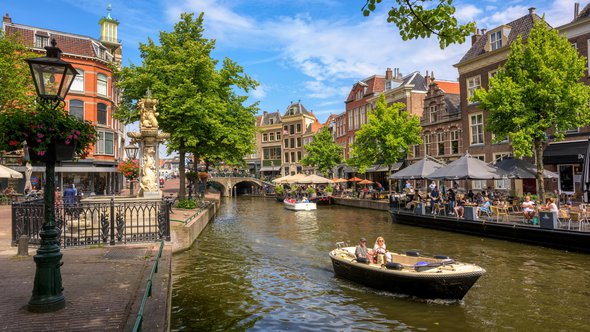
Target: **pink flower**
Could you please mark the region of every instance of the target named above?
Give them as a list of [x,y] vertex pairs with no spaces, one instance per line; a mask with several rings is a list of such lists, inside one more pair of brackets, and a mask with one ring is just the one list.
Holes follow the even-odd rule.
[[40,143],[43,141],[40,139],[35,140],[38,142],[36,143]]
[[37,137],[40,138],[44,137],[44,134],[40,133],[39,134],[38,132]]
[[66,138],[68,139],[72,139],[73,137],[73,135],[70,135]]
[[80,135],[82,133],[78,130],[76,130],[76,135]]
[[46,152],[44,151],[38,151],[37,154],[39,156],[44,156]]

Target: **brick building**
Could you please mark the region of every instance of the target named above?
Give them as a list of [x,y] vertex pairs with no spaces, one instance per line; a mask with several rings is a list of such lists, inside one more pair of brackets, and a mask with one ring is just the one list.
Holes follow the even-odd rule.
[[[100,19],[101,33],[100,40],[90,37],[67,32],[63,32],[37,27],[14,23],[8,14],[3,17],[2,29],[7,36],[18,36],[21,42],[41,56],[45,54],[45,48],[53,38],[62,52],[62,59],[71,63],[78,72],[65,101],[65,108],[70,114],[82,119],[92,121],[96,126],[99,133],[99,138],[88,157],[75,162],[63,162],[55,168],[58,179],[57,186],[63,188],[75,183],[78,190],[86,194],[107,194],[118,192],[122,187],[123,179],[117,171],[117,163],[124,158],[125,126],[112,117],[119,99],[119,94],[114,85],[111,65],[121,65],[122,46],[117,37],[118,22],[110,17],[110,8],[107,16]],[[33,165],[33,186],[42,184],[45,167],[41,165]],[[14,168],[24,172],[24,166]]]

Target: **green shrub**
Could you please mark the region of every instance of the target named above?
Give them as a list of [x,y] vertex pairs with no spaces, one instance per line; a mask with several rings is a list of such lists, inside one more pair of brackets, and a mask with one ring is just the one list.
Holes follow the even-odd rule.
[[283,185],[280,185],[280,184],[275,187],[275,193],[279,195],[283,195],[285,190],[284,189]]
[[197,207],[197,203],[196,200],[192,199],[183,199],[179,201],[178,202],[176,206],[177,208],[186,209],[194,209]]

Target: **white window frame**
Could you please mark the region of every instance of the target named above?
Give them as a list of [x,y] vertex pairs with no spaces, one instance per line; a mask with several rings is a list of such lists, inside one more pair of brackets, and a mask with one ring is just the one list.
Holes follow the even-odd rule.
[[[108,77],[106,74],[98,73],[97,76],[97,94],[103,96],[108,96]],[[100,79],[104,77],[104,80]]]
[[[105,131],[99,131],[98,134],[98,139],[96,145],[96,154],[105,155],[114,155],[114,134],[113,132]],[[110,145],[110,153],[107,152],[108,144],[109,146]],[[110,144],[109,144],[109,139],[108,141],[107,137],[110,136]]]
[[438,121],[438,105],[432,105],[434,106],[430,106],[430,123],[434,123]]
[[467,88],[467,100],[468,104],[472,104],[476,102],[471,101],[472,96],[473,97],[475,90],[481,88],[481,79],[480,75],[479,75],[467,78],[466,82]]
[[423,136],[424,147],[425,149],[425,156],[428,155],[430,155],[431,149],[432,139],[431,139],[432,137],[430,133],[428,133]]
[[501,29],[490,33],[490,49],[493,51],[502,48],[502,31]]
[[[108,109],[108,105],[104,103],[97,103],[97,123],[98,125],[107,126],[109,125]],[[105,115],[104,113],[105,119],[105,123],[101,123],[100,120],[101,110],[99,110],[99,105],[104,105],[104,109]]]
[[485,144],[484,130],[483,113],[469,114],[469,140],[471,146],[476,145],[481,145]]
[[[436,135],[437,136],[436,151],[438,156],[442,156],[445,155],[444,136],[444,132],[437,132]],[[440,144],[442,144],[442,155],[440,152]]]
[[[460,138],[459,130],[452,130],[450,133],[450,154],[458,154],[460,150],[459,141],[460,143],[459,136]],[[457,152],[453,152],[453,142],[457,142]]]
[[71,85],[70,90],[70,91],[75,92],[82,92],[82,94],[85,90],[84,75],[84,71],[76,68],[76,71],[79,73],[75,77]]
[[[73,99],[69,100],[69,114],[79,119],[80,120],[84,120],[84,116],[85,104],[83,100],[76,99]],[[73,111],[73,107],[72,102],[80,102],[82,107],[82,114],[81,112],[82,117],[80,117],[76,114],[71,111]],[[78,110],[78,108],[76,105],[76,110]]]

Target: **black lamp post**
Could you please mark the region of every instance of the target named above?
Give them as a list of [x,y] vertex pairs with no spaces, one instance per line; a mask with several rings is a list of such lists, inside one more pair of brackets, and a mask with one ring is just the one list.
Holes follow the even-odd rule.
[[[46,184],[44,190],[44,223],[40,232],[41,244],[34,258],[36,269],[33,292],[28,304],[29,311],[38,312],[49,312],[61,309],[65,306],[60,268],[62,255],[60,251],[59,230],[55,222],[55,158],[48,157],[45,162],[46,170]],[[54,38],[49,46],[45,46],[46,52],[46,57],[25,59],[31,70],[38,97],[38,102],[44,106],[54,109],[63,104],[74,78],[78,74],[71,64],[60,59],[61,51],[56,45]]]
[[[139,147],[135,145],[128,145],[124,147],[124,148],[128,159],[133,160],[137,159],[138,151],[139,151]],[[130,179],[130,194],[132,197],[134,193],[133,182],[134,184],[134,179]]]

